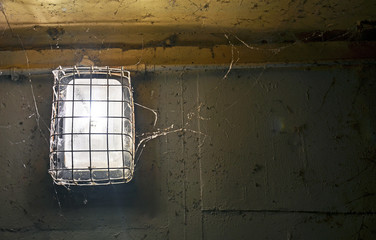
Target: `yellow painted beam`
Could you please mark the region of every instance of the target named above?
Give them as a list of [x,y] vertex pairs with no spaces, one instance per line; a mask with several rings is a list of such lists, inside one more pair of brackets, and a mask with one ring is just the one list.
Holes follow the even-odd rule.
[[128,66],[149,65],[226,65],[232,64],[235,65],[240,65],[263,63],[283,63],[306,62],[346,60],[367,59],[375,59],[376,53],[376,42],[315,42],[313,43],[296,43],[272,45],[219,45],[209,48],[205,48],[188,46],[166,47],[157,47],[129,50],[125,51],[119,48],[87,49],[68,49],[30,50],[0,51],[0,69],[21,68],[46,68],[51,69],[61,65],[67,66],[79,64],[85,55],[95,65],[102,65],[117,66],[124,65]]

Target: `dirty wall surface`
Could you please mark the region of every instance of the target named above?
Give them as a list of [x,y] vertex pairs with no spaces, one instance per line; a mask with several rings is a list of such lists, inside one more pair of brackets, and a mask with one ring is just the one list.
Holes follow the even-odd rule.
[[332,64],[282,65],[270,67],[236,67],[232,69],[215,67],[168,67],[145,72],[132,72],[135,101],[159,112],[155,127],[153,113],[136,106],[136,129],[139,139],[153,135],[160,136],[146,143],[137,165],[134,179],[128,185],[70,188],[54,186],[47,172],[49,147],[48,134],[52,94],[52,74],[34,74],[15,82],[4,76],[0,77],[0,239],[246,239],[374,239],[376,234],[375,191],[376,122],[375,65],[362,63]]

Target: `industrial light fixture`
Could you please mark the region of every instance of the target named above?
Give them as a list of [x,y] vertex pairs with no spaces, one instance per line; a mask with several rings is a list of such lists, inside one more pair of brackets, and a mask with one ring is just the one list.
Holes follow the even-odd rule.
[[98,67],[78,67],[64,68],[60,67],[53,71],[54,77],[50,143],[50,167],[49,172],[56,184],[63,185],[103,185],[129,182],[133,176],[134,166],[135,140],[134,107],[130,76],[130,72],[120,68]]

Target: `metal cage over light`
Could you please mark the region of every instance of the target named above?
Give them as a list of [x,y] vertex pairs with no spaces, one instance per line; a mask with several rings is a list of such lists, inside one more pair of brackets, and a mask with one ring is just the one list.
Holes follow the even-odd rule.
[[135,136],[134,107],[130,76],[130,72],[120,68],[98,67],[80,67],[64,68],[60,67],[53,71],[54,77],[52,112],[50,139],[50,167],[49,172],[56,184],[63,185],[102,185],[128,182],[132,179],[134,170]]

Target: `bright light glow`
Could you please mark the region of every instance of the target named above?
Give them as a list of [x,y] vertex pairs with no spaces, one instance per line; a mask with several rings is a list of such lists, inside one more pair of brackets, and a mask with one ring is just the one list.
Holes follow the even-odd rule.
[[[63,131],[66,134],[63,138],[65,152],[64,161],[66,168],[81,168],[88,169],[90,166],[90,159],[91,157],[91,168],[107,168],[109,163],[111,168],[123,167],[122,154],[122,131],[122,110],[124,106],[122,106],[122,87],[120,81],[112,79],[96,79],[76,79],[73,86],[73,79],[68,83],[63,111],[64,116]],[[72,167],[72,152],[69,150],[74,150],[73,155],[74,162]],[[90,148],[93,151],[90,157]],[[107,153],[108,150],[119,150],[117,151],[111,151]],[[73,132],[73,143],[71,137]],[[89,133],[92,134],[89,140]]]

